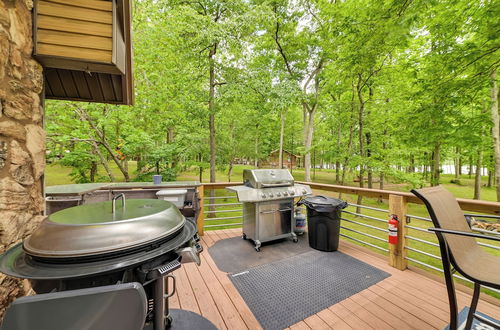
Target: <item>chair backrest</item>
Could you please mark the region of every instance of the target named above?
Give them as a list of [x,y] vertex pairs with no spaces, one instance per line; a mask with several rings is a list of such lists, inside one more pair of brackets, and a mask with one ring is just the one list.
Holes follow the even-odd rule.
[[[438,228],[468,232],[472,232],[456,199],[449,191],[440,186],[436,186],[411,191],[424,202],[428,210],[434,225],[437,229]],[[454,266],[462,269],[467,268],[468,259],[470,255],[480,248],[475,239],[471,237],[462,236],[450,234],[442,234],[448,246],[449,251],[452,257],[452,262]]]
[[147,298],[143,288],[139,283],[127,283],[115,285],[98,287],[85,289],[65,291],[24,297],[15,300],[7,310],[1,328],[5,330],[9,329],[24,330],[81,330],[85,329],[100,330],[118,329],[123,330],[136,330],[144,327],[147,310]]

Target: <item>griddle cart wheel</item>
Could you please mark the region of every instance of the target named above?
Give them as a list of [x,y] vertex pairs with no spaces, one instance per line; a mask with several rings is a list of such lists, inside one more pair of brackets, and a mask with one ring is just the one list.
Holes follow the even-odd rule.
[[256,245],[255,250],[258,252],[260,252],[260,247],[257,247]]
[[294,237],[293,240],[294,243],[297,243],[298,242],[298,238],[296,237]]
[[243,240],[247,240],[247,237],[245,233],[243,233],[242,238]]
[[166,329],[170,328],[172,325],[173,320],[171,315],[167,315],[165,318],[165,321]]

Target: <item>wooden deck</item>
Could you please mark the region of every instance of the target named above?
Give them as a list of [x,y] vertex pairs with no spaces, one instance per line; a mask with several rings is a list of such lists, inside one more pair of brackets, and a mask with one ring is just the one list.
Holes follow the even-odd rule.
[[[366,252],[347,242],[341,240],[340,251],[385,271],[393,275],[388,278],[290,327],[291,329],[443,329],[448,323],[449,314],[446,290],[444,284],[409,270],[400,271],[387,265],[385,260]],[[260,325],[226,274],[218,269],[208,252],[208,247],[218,240],[241,235],[241,229],[222,230],[205,232],[202,241],[205,250],[202,254],[202,263],[199,267],[192,263],[186,264],[175,272],[177,279],[177,292],[169,301],[170,307],[188,310],[198,313],[209,319],[220,329],[261,329]],[[496,318],[500,318],[500,306],[481,300],[478,307],[479,311]],[[470,296],[457,290],[459,310],[470,303]]]

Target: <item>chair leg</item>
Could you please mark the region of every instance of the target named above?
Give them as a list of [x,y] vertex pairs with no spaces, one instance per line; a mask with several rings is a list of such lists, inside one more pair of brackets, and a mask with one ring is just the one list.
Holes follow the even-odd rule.
[[457,302],[453,279],[451,269],[450,263],[450,259],[447,247],[445,243],[441,241],[443,240],[442,236],[438,234],[438,238],[440,241],[440,248],[441,252],[445,281],[447,289],[448,297],[450,308],[450,321],[449,330],[457,330],[458,316],[457,306]]
[[471,329],[474,318],[474,314],[476,310],[479,299],[480,293],[480,284],[476,283],[474,283],[474,290],[472,299],[469,311],[465,328],[465,330],[467,330]]

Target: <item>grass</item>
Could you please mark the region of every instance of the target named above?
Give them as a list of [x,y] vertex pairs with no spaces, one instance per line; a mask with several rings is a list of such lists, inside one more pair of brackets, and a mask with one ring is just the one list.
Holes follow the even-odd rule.
[[[215,227],[207,227],[207,230],[214,229],[236,228],[241,221],[242,212],[241,205],[215,206],[216,213],[209,213],[206,217],[206,225]],[[342,226],[349,229],[342,229],[340,233],[362,240],[380,247],[387,248],[387,234],[379,230],[342,220]],[[460,184],[449,183],[455,177],[451,175],[442,175],[442,185],[459,198],[473,198],[474,178],[463,174],[460,178]],[[362,214],[380,219],[379,221],[343,213],[343,218],[385,230],[387,229],[387,223],[388,211],[383,212],[374,210],[362,209]],[[69,175],[71,169],[57,165],[47,165],[45,178],[47,185],[63,184],[72,183]],[[437,247],[413,240],[407,239],[407,246],[439,257],[440,253]],[[317,169],[313,182],[335,184],[335,170],[321,170]],[[441,269],[441,261],[430,256],[407,250],[407,256]],[[238,203],[236,196],[225,189],[219,189],[214,192],[216,197],[230,197],[214,199],[216,204],[223,204]],[[494,187],[486,188],[487,178],[483,176],[482,181],[481,200],[496,201],[496,192]],[[438,243],[434,233],[420,231],[408,228],[408,235],[431,242]],[[408,204],[408,214],[424,217],[429,217],[424,205]],[[199,180],[199,172],[194,168],[178,174],[177,180]],[[387,200],[380,202],[374,199],[364,198],[363,205],[388,210]],[[243,170],[252,166],[235,165],[231,178],[231,182],[241,182]],[[412,188],[405,184],[394,184],[389,182],[387,186],[389,190],[403,191],[407,192]],[[409,225],[424,229],[429,228],[432,224],[423,220],[413,219]],[[293,176],[299,182],[304,179],[304,169],[293,169]],[[123,181],[123,177],[114,163],[110,163],[110,167],[117,179]],[[229,181],[226,171],[217,171],[218,181]],[[351,203],[356,202],[357,196],[344,194],[341,198]],[[410,264],[436,274],[441,273],[410,261]],[[337,193],[321,191],[315,191],[315,194],[322,194],[334,197],[339,197]],[[345,185],[357,186],[351,173]],[[491,254],[500,255],[500,251],[486,248]],[[381,239],[372,238],[349,230],[355,230]],[[387,253],[373,247],[365,246],[372,250],[387,255]],[[208,182],[208,171],[204,171],[203,182]],[[105,176],[104,170],[100,167],[97,174]],[[216,220],[212,218],[227,218],[236,216],[236,219],[227,219]],[[135,164],[131,162],[128,166],[131,170],[135,169]],[[356,212],[355,208],[351,206],[345,210]],[[494,296],[500,297],[500,295],[486,291]],[[470,286],[467,282],[459,281],[464,284]],[[210,204],[208,198],[205,203]],[[485,243],[494,245],[489,241]],[[204,210],[209,210],[208,205]],[[206,197],[210,192],[206,191]]]

